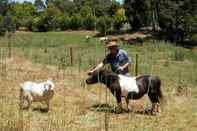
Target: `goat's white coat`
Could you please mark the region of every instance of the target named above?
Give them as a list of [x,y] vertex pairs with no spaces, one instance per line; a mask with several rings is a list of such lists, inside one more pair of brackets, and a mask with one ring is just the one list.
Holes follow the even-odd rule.
[[108,37],[100,37],[99,40],[100,42],[105,41],[109,40],[108,39]]
[[19,106],[22,106],[24,99],[27,100],[28,104],[28,107],[32,105],[30,104],[33,102],[40,102],[45,101],[47,105],[48,110],[49,108],[49,102],[52,97],[53,97],[54,91],[53,91],[55,86],[53,82],[51,80],[47,80],[47,81],[41,83],[37,83],[29,81],[25,82],[26,83],[21,84],[20,97],[21,105]]
[[134,92],[138,93],[139,91],[139,89],[136,83],[136,81],[135,77],[130,77],[122,75],[118,75],[119,77],[119,81],[121,89],[122,94],[120,95],[127,97],[128,93],[130,92]]

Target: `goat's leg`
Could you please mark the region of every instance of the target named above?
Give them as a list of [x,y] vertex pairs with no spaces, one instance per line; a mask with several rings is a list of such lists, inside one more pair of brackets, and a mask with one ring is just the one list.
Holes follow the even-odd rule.
[[19,108],[20,110],[24,108],[23,107],[25,100],[25,95],[23,89],[24,88],[20,88],[19,97]]
[[31,95],[29,93],[27,97],[28,107],[26,108],[30,109],[31,107],[31,106],[33,99]]
[[46,103],[47,105],[47,111],[51,110],[50,109],[50,103],[47,99]]
[[19,102],[19,109],[23,109],[24,99],[23,93],[21,92],[20,91]]

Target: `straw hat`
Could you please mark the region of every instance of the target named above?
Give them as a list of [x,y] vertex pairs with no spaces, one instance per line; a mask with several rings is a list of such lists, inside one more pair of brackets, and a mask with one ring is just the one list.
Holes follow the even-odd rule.
[[118,40],[116,37],[112,37],[106,42],[106,46],[107,48],[111,47],[118,46],[118,42],[117,44]]
[[106,46],[107,48],[112,47],[117,47],[118,45],[117,41],[108,41],[106,44]]

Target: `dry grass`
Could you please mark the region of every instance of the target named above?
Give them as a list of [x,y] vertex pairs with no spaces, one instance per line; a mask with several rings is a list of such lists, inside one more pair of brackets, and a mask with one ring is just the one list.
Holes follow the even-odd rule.
[[[6,59],[6,74],[0,76],[0,106],[1,104],[0,113],[0,129],[3,131],[59,131],[67,130],[72,131],[87,131],[98,130],[102,131],[105,130],[105,121],[109,121],[108,128],[109,131],[146,131],[159,131],[157,130],[166,131],[197,131],[197,103],[196,99],[197,93],[196,89],[189,90],[187,94],[182,94],[176,95],[177,91],[173,92],[173,84],[168,83],[169,87],[162,87],[165,91],[165,95],[167,100],[167,104],[163,110],[162,114],[159,116],[153,116],[140,113],[144,108],[148,108],[150,105],[147,96],[140,100],[130,103],[134,110],[132,113],[116,114],[109,112],[114,109],[116,105],[115,99],[111,95],[103,86],[99,84],[92,86],[85,85],[84,80],[87,76],[83,71],[79,71],[75,68],[70,67],[65,70],[59,70],[56,66],[52,66],[32,63],[32,62],[22,57],[18,57],[16,55],[10,59]],[[42,109],[46,106],[39,103],[34,103],[33,106],[34,107],[33,111],[26,111],[28,110],[19,111],[18,106],[18,99],[19,83],[29,80],[40,81],[48,79],[49,78],[53,78],[56,85],[54,97],[51,104],[52,110],[49,112],[43,112]]]

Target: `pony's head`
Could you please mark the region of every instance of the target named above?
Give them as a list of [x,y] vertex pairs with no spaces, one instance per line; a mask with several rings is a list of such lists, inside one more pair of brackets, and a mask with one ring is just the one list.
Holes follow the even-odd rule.
[[86,79],[86,83],[89,84],[94,84],[100,82],[102,82],[103,77],[107,74],[108,71],[104,69],[99,70],[92,72],[94,73],[88,74],[90,76]]

